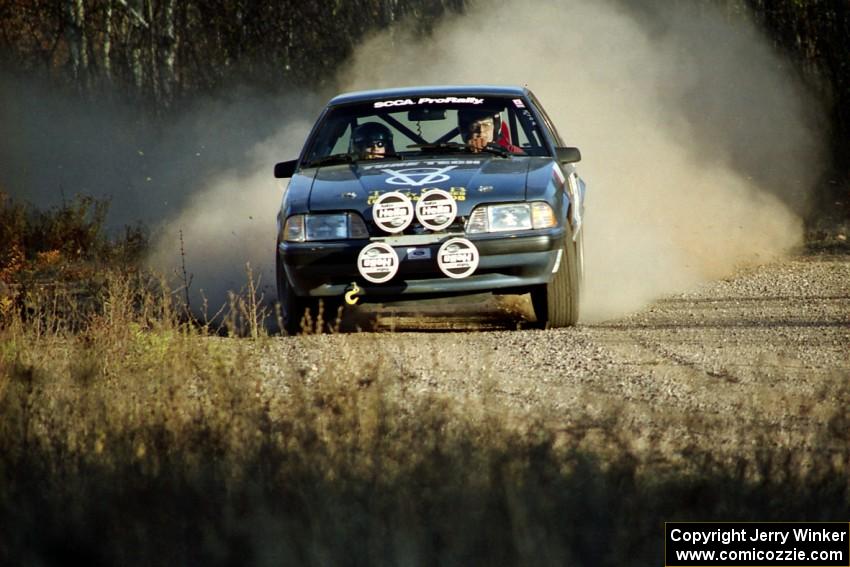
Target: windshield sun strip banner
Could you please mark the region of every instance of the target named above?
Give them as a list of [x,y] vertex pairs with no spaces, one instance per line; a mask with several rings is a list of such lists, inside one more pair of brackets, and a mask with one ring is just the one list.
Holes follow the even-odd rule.
[[402,99],[394,99],[383,101],[379,101],[372,104],[375,109],[381,108],[405,106],[412,106],[434,104],[466,104],[479,105],[484,103],[484,99],[470,96],[468,97],[460,97],[449,96],[440,98],[420,97],[415,100],[410,98]]

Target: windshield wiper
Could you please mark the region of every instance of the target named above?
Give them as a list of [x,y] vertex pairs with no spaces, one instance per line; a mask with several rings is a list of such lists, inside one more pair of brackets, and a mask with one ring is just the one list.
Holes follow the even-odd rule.
[[479,151],[491,153],[507,158],[513,154],[511,152],[495,143],[490,143]]
[[495,154],[507,158],[512,154],[502,147],[492,143],[488,145],[476,152],[466,144],[454,142],[444,142],[440,143],[414,144],[406,147],[410,148],[414,148],[426,151],[445,152],[447,153],[452,152],[475,153],[483,152]]
[[354,159],[350,154],[334,154],[319,158],[308,163],[305,167],[317,167],[347,163],[353,163]]
[[417,149],[429,151],[449,152],[458,151],[466,152],[470,151],[467,145],[455,142],[445,142],[441,143],[429,143],[408,145],[407,147]]

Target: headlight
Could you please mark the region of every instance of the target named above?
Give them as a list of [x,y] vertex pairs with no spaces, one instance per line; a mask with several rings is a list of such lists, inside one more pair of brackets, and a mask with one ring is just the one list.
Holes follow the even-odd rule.
[[516,230],[527,230],[532,228],[530,208],[528,204],[523,203],[517,204],[494,205],[488,206],[488,218],[489,232],[498,232]]
[[337,213],[333,214],[319,214],[293,215],[287,219],[282,236],[283,240],[296,242],[338,240],[353,238],[368,238],[368,232],[364,222],[360,216],[354,213]]
[[467,220],[466,233],[503,232],[508,231],[549,228],[557,226],[557,220],[551,207],[546,202],[536,202],[532,203],[515,203],[478,206]]
[[306,241],[337,240],[347,238],[348,234],[347,224],[348,224],[347,214],[323,214],[319,215],[306,215],[305,221],[306,233]]

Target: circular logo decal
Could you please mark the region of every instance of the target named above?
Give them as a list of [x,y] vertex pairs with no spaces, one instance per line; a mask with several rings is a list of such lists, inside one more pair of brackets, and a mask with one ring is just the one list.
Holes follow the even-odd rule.
[[452,238],[442,244],[438,252],[437,257],[439,267],[444,274],[452,278],[458,279],[467,277],[473,273],[477,269],[479,261],[479,254],[477,249],[473,243],[464,238]]
[[425,228],[435,231],[439,231],[445,229],[453,223],[457,214],[457,206],[455,201],[448,192],[438,189],[434,189],[423,192],[415,207],[416,217]]
[[394,191],[381,194],[375,202],[372,209],[374,222],[382,230],[389,233],[398,233],[403,231],[412,222],[414,214],[414,207],[410,199],[405,195],[399,192]]
[[358,256],[357,265],[360,275],[370,282],[375,283],[383,283],[394,277],[398,270],[399,264],[399,259],[395,250],[390,246],[381,242],[375,242],[368,245],[361,250]]

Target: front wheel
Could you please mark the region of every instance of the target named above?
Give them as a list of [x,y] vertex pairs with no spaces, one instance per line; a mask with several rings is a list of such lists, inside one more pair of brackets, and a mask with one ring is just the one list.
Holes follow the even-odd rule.
[[299,333],[302,329],[306,314],[311,302],[310,298],[302,298],[296,295],[288,281],[279,257],[276,258],[276,279],[278,300],[280,308],[280,316],[282,327],[282,331],[289,335],[294,335]]
[[320,333],[327,329],[333,331],[338,325],[341,312],[342,301],[336,298],[327,298],[323,300],[307,297],[300,297],[293,290],[287,278],[279,257],[276,258],[276,279],[282,331],[289,335],[296,335],[303,331]]
[[536,286],[531,292],[532,305],[539,325],[544,328],[556,328],[576,325],[579,315],[579,304],[582,275],[581,261],[582,251],[582,238],[575,243],[568,232],[561,247],[560,262],[552,280],[547,284]]

